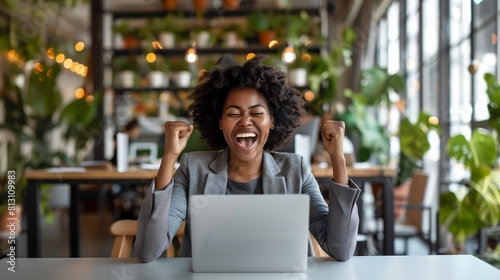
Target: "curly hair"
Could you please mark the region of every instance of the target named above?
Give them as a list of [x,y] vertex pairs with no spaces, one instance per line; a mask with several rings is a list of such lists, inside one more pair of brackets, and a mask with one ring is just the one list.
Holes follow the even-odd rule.
[[274,128],[270,131],[268,139],[264,147],[265,150],[273,150],[288,143],[294,131],[300,124],[300,118],[306,114],[305,107],[305,101],[301,93],[296,89],[287,85],[286,80],[286,74],[279,68],[262,64],[267,56],[259,54],[242,65],[238,65],[232,56],[226,55],[222,56],[215,65],[213,69],[207,72],[201,77],[197,86],[189,97],[192,101],[189,108],[194,124],[200,132],[200,139],[213,149],[222,149],[228,146],[219,127],[219,121],[222,115],[223,107],[229,92],[233,89],[255,88],[267,102],[271,115],[274,120]]

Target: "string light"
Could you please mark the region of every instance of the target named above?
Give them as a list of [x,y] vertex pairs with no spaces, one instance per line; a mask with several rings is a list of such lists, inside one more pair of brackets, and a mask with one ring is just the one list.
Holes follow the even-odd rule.
[[294,50],[294,48],[292,44],[288,44],[287,48],[286,46],[282,54],[282,62],[286,64],[291,64],[295,62],[296,58],[296,54]]
[[198,60],[198,56],[196,50],[196,42],[193,41],[191,45],[186,52],[185,57],[186,62],[191,63],[191,64],[197,61]]

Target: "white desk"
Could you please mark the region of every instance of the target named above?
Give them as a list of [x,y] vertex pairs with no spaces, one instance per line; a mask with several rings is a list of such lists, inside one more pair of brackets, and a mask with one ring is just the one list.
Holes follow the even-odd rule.
[[177,258],[173,259],[161,258],[154,262],[143,264],[136,259],[84,258],[26,258],[17,260],[15,274],[7,270],[8,265],[5,258],[0,263],[0,278],[4,280],[12,279],[29,280],[69,279],[74,280],[86,279],[121,280],[157,279],[212,279],[217,280],[234,279],[238,280],[253,279],[265,280],[270,279],[282,280],[287,279],[307,280],[320,279],[342,279],[397,280],[401,279],[410,280],[479,280],[500,280],[500,270],[472,256],[466,255],[453,255],[449,256],[436,255],[432,256],[364,256],[354,257],[346,262],[338,262],[325,258],[310,258],[307,273],[192,273],[191,268],[191,258]]

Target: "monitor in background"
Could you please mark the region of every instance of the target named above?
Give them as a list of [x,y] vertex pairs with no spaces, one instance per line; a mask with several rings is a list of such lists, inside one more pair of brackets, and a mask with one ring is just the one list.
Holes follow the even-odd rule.
[[296,194],[282,195],[194,195],[190,197],[189,206],[192,246],[192,266],[194,272],[302,272],[307,270],[308,246],[309,196]]
[[151,142],[131,142],[129,149],[129,157],[131,162],[138,163],[152,163],[157,159],[158,155],[158,144]]

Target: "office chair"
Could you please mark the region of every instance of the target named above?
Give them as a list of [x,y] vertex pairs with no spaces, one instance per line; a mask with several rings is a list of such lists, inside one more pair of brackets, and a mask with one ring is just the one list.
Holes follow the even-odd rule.
[[[134,239],[136,235],[137,229],[137,220],[132,220],[124,219],[116,221],[112,224],[110,228],[110,232],[115,236],[114,242],[111,253],[111,258],[128,258],[130,257]],[[185,223],[183,223],[176,234],[172,242],[171,246],[167,249],[166,253],[166,257],[171,258],[175,257],[176,253],[176,248],[175,244],[180,245],[184,231]]]
[[[395,205],[395,207],[400,207],[404,209],[402,218],[396,220],[394,226],[394,235],[395,239],[400,238],[404,239],[404,249],[403,254],[408,255],[409,240],[410,238],[419,237],[429,246],[429,254],[432,254],[433,250],[433,246],[431,237],[432,227],[432,207],[424,205],[424,197],[427,185],[429,175],[419,170],[414,170],[412,176],[408,197],[404,203],[400,205]],[[367,222],[367,232],[377,240],[379,240],[382,233],[382,222],[379,217],[375,222]],[[425,231],[423,225],[424,214],[428,214],[428,227]]]

